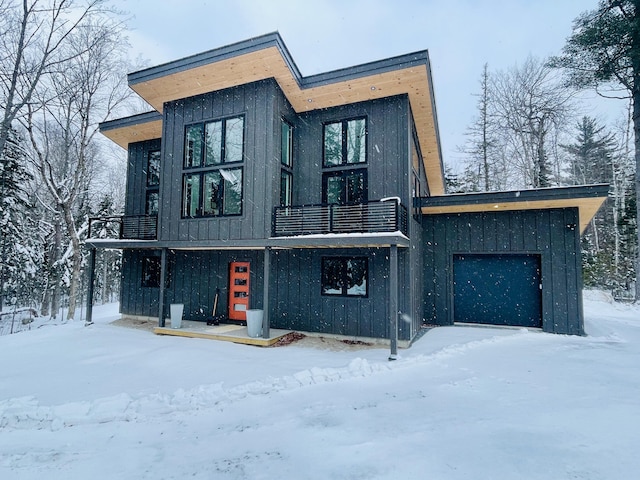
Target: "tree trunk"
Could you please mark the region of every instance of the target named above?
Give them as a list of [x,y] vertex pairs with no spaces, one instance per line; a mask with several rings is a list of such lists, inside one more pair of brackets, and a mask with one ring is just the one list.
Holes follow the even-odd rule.
[[79,236],[75,224],[75,220],[72,211],[72,205],[68,204],[63,206],[64,218],[71,243],[72,254],[71,255],[71,275],[69,289],[69,302],[67,316],[67,320],[73,320],[75,315],[75,310],[79,295],[79,290],[81,274],[82,260],[82,254]]
[[636,252],[635,275],[635,303],[640,302],[640,71],[638,71],[634,77],[633,104],[634,145],[635,149],[634,155],[635,159],[635,182],[636,204]]
[[51,263],[52,269],[50,275],[51,275],[51,279],[49,283],[50,287],[51,312],[50,313],[52,318],[57,318],[60,308],[60,279],[61,265],[59,264],[62,239],[61,225],[59,220],[56,220],[55,226],[54,243],[51,256]]

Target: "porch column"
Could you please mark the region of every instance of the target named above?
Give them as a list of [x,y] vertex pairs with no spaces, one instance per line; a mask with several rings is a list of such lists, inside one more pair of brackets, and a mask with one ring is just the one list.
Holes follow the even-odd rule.
[[161,266],[160,279],[159,294],[158,317],[159,315],[158,324],[159,327],[165,327],[164,308],[165,287],[167,270],[166,266],[167,260],[167,249],[162,247],[161,252]]
[[93,246],[89,249],[88,270],[88,288],[86,306],[86,313],[85,324],[88,325],[93,323],[92,318],[92,311],[94,292],[95,268],[95,264],[96,250]]
[[389,295],[390,327],[390,352],[389,361],[396,360],[397,356],[398,332],[398,259],[397,244],[390,245],[389,270],[389,276],[390,280],[389,285],[390,290]]
[[270,258],[271,248],[266,246],[264,253],[263,294],[263,324],[262,328],[263,334],[263,338],[268,339],[270,336],[269,305],[269,295],[270,273]]

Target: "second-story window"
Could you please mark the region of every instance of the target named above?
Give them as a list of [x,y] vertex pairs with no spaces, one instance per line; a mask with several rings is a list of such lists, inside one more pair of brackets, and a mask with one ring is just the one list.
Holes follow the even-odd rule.
[[244,118],[240,116],[186,126],[185,135],[185,152],[184,156],[182,217],[191,217],[237,215],[242,215],[243,185],[243,169],[241,164],[244,158]]
[[160,171],[160,158],[161,154],[160,150],[152,150],[148,152],[147,163],[146,199],[145,204],[145,213],[148,215],[158,215],[159,195]]
[[366,144],[367,131],[365,118],[357,118],[324,124],[323,133],[323,162],[322,203],[327,204],[340,204],[340,205],[365,203],[368,199],[366,161],[367,163]]
[[324,124],[323,159],[323,163],[324,167],[329,167],[343,165],[366,163],[366,120],[363,118],[354,119]]
[[293,164],[293,128],[289,123],[282,119],[281,126],[281,171],[280,194],[280,206],[292,206],[292,192],[293,174],[292,170]]

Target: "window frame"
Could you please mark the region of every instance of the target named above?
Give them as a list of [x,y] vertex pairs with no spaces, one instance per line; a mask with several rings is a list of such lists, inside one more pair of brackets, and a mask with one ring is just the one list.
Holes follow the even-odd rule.
[[[161,149],[152,149],[147,152],[147,166],[146,187],[159,187],[160,183],[160,171],[161,153]],[[152,163],[158,166],[152,168]],[[157,178],[157,181],[152,181],[153,178]],[[157,161],[152,162],[152,158]]]
[[161,257],[157,256],[142,256],[141,281],[141,288],[160,288],[161,276]]
[[[350,169],[332,170],[324,171],[322,177],[322,201],[323,205],[354,205],[363,204],[368,202],[368,172],[366,168],[358,168],[354,169]],[[348,185],[347,178],[355,174],[360,174],[362,178],[362,197],[363,197],[361,201],[346,200],[338,202],[329,203],[328,192],[329,179],[334,178],[339,178],[342,182],[342,194],[345,196],[348,189]]]
[[294,129],[293,125],[283,118],[281,120],[281,140],[280,169],[280,206],[284,207],[288,206],[292,206],[293,200],[293,139]]
[[[185,219],[198,218],[210,218],[236,216],[240,216],[243,214],[244,196],[244,167],[239,166],[232,168],[224,168],[206,169],[202,171],[183,173],[182,198],[182,204],[181,217]],[[229,192],[231,183],[225,176],[224,172],[240,172],[239,177],[239,181],[241,188],[237,211],[231,211],[227,210],[228,202],[231,196]],[[206,203],[210,198],[207,197],[207,183],[206,178],[213,174],[219,174],[219,182],[216,191],[216,208],[219,213],[207,213]],[[197,197],[195,208],[195,213],[191,214],[187,213],[187,204],[185,195],[187,178],[192,178],[197,179],[197,190],[195,193]]]
[[[322,159],[323,168],[328,168],[344,166],[349,166],[366,165],[368,162],[368,120],[366,116],[358,116],[340,120],[327,122],[323,123],[322,134]],[[349,126],[351,122],[357,122],[362,120],[364,123],[363,141],[360,147],[360,150],[365,159],[355,162],[349,162],[349,148],[350,130]],[[338,163],[329,163],[327,154],[328,150],[327,145],[327,128],[336,125],[340,125],[340,158]]]
[[[321,295],[328,297],[368,298],[369,288],[369,258],[365,256],[323,256],[321,259]],[[350,292],[356,285],[349,287],[349,262],[363,262],[363,268],[364,292]],[[328,291],[329,284],[326,281],[329,274],[330,263],[339,265],[340,287],[340,292],[332,292]]]
[[293,185],[293,177],[292,172],[283,169],[281,170],[280,185],[280,206],[285,207],[292,206],[293,190],[292,183]]
[[[159,212],[159,194],[160,176],[161,154],[161,148],[151,149],[147,151],[146,179],[145,184],[145,202],[144,209],[145,215],[157,216]],[[150,199],[151,196],[157,196],[156,206],[156,210],[152,212],[150,209],[151,204]]]
[[[181,218],[186,219],[237,216],[243,215],[244,195],[244,162],[246,133],[245,128],[245,115],[241,114],[185,125],[182,184],[182,193]],[[217,188],[211,190],[216,196],[215,208],[208,204],[212,198],[210,194],[208,181],[212,174],[218,175]],[[233,188],[238,183],[240,186],[239,199],[231,204]],[[199,148],[191,148],[189,143],[192,130],[197,133],[193,135]],[[188,184],[196,187],[190,191],[192,195],[188,197]],[[229,180],[235,176],[240,179],[236,184]],[[197,151],[197,158],[192,154]],[[232,146],[231,141],[236,140]],[[210,135],[214,140],[209,140]]]

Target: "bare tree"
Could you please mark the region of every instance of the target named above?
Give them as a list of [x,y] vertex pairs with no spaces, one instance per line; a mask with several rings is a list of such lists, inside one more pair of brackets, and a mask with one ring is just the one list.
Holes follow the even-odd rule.
[[52,197],[56,212],[61,217],[69,243],[66,249],[57,260],[59,264],[68,262],[70,266],[68,279],[69,301],[68,319],[73,319],[80,286],[82,259],[81,243],[87,224],[86,211],[82,214],[82,208],[87,206],[87,199],[98,149],[96,138],[98,124],[112,114],[131,94],[124,81],[125,62],[123,48],[126,44],[122,36],[122,26],[108,17],[96,17],[73,31],[64,52],[67,59],[63,68],[49,74],[46,80],[47,89],[39,89],[37,97],[40,103],[30,102],[27,106],[28,113],[25,123],[34,153],[34,163],[44,184]]
[[554,171],[550,156],[554,155],[554,140],[565,127],[573,111],[573,92],[562,85],[557,76],[557,72],[538,59],[529,57],[521,67],[515,67],[509,71],[499,72],[493,76],[492,89],[495,96],[495,115],[503,136],[502,140],[508,151],[507,159],[512,162],[517,169],[520,177],[520,187],[546,187],[559,182],[560,178],[553,179]]
[[12,124],[30,101],[36,89],[46,74],[57,69],[70,58],[69,54],[78,55],[65,47],[72,32],[98,12],[105,0],[92,0],[84,3],[72,0],[26,0],[20,1],[0,0],[0,79],[2,116],[0,120],[0,151],[3,151]]

